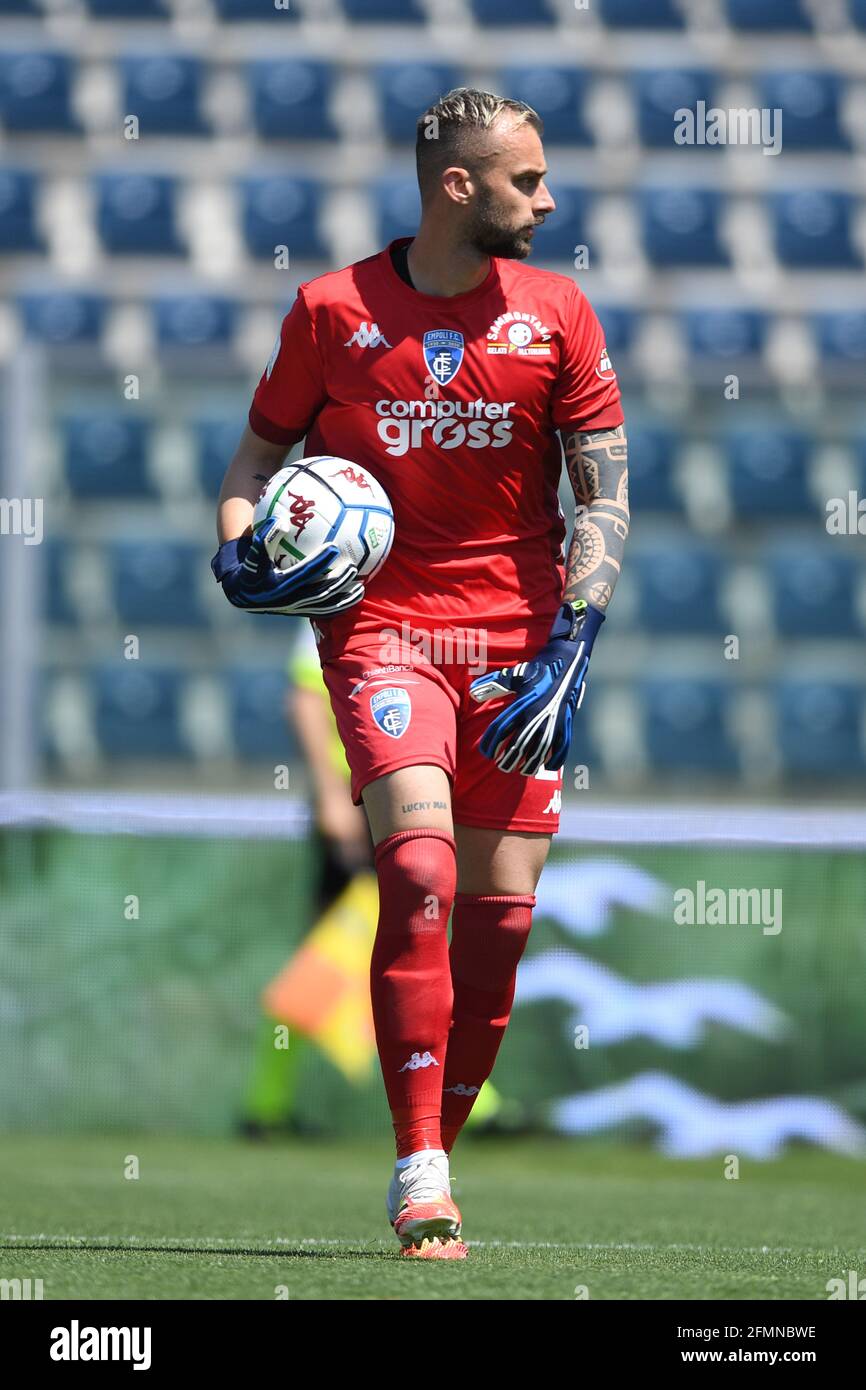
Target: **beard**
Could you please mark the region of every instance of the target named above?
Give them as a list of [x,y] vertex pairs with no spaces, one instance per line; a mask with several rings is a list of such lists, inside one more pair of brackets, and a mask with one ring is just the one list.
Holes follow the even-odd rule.
[[509,259],[525,259],[531,253],[532,239],[528,234],[527,225],[514,229],[504,225],[497,213],[495,203],[485,195],[481,195],[473,220],[468,230],[468,242],[480,254]]

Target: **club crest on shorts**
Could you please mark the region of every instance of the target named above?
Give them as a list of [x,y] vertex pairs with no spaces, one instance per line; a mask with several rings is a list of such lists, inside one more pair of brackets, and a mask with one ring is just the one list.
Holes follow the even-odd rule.
[[464,352],[464,337],[459,331],[447,329],[427,331],[423,337],[423,349],[426,365],[437,383],[443,385],[450,383],[456,375],[462,363]]
[[407,731],[411,718],[411,697],[406,690],[399,688],[387,688],[372,695],[370,701],[370,710],[377,725],[387,734],[393,738],[398,739]]

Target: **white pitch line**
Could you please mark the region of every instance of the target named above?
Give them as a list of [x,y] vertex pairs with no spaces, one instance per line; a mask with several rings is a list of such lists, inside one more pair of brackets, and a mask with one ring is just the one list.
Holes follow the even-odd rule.
[[[301,1246],[346,1247],[347,1251],[354,1247],[368,1248],[373,1247],[394,1248],[391,1242],[384,1238],[356,1241],[334,1238],[296,1237],[252,1238],[246,1241],[237,1237],[193,1236],[164,1237],[55,1234],[40,1233],[31,1235],[0,1233],[0,1241],[55,1243],[56,1248],[62,1248],[59,1242],[127,1244],[131,1249],[140,1243],[167,1249],[179,1244],[232,1246],[242,1251],[252,1247],[273,1246]],[[653,1252],[674,1251],[715,1254],[814,1255],[830,1255],[826,1248],[802,1247],[752,1246],[748,1247],[687,1243],[577,1242],[510,1241],[502,1240],[467,1240],[466,1244],[471,1248],[555,1249],[577,1251],[636,1251]]]

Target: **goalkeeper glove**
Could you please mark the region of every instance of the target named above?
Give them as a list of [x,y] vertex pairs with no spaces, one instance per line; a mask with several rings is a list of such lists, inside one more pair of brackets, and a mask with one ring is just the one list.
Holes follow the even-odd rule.
[[506,772],[520,771],[525,776],[535,776],[543,766],[555,770],[563,766],[571,743],[573,714],[579,708],[586,690],[586,675],[592,647],[605,615],[582,600],[562,603],[552,627],[548,642],[533,660],[490,672],[471,681],[469,694],[479,702],[511,693],[517,698],[494,718],[480,741],[480,751]]
[[313,617],[333,615],[355,604],[363,597],[364,587],[358,577],[358,568],[342,557],[336,545],[328,543],[288,570],[281,570],[274,564],[273,552],[279,539],[276,518],[270,517],[261,522],[250,536],[224,542],[211,562],[211,568],[232,605],[253,612]]

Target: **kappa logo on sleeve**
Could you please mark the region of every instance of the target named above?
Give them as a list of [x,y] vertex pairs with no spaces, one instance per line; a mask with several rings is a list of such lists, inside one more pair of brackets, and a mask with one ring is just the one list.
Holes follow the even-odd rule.
[[401,738],[408,728],[411,720],[411,697],[405,689],[390,687],[371,695],[370,709],[375,722],[386,734],[395,739]]
[[602,348],[599,363],[596,369],[596,375],[602,380],[611,381],[616,379],[616,375],[611,362],[606,346]]

